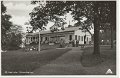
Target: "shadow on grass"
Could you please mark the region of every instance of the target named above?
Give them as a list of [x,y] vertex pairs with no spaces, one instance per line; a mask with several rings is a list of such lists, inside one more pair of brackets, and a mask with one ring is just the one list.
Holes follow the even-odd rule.
[[83,52],[81,60],[81,64],[85,67],[92,67],[97,65],[101,65],[99,64],[109,61],[109,64],[113,64],[112,63],[115,62],[114,64],[116,64],[116,51],[115,48],[111,49],[110,46],[104,46],[100,47],[100,57],[99,55],[95,55],[91,54],[93,53],[93,47],[88,47],[84,49],[83,48]]
[[[31,72],[40,67],[48,63],[53,60],[54,60],[70,50],[71,49],[58,49],[60,50],[56,49],[51,49],[53,50],[46,50],[39,52],[35,51],[37,52],[33,51],[35,52],[8,52],[2,53],[2,57],[1,55],[2,61],[2,75],[26,75],[31,73],[25,73],[27,72]],[[26,72],[24,73],[19,73],[21,72]]]

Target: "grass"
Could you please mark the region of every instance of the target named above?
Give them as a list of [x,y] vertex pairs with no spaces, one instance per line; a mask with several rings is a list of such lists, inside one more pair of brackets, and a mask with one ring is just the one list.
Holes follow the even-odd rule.
[[[21,71],[24,72],[31,72],[40,67],[48,63],[53,60],[54,60],[65,53],[69,51],[71,49],[49,49],[51,50],[46,50],[39,52],[35,51],[37,52],[33,51],[27,52],[14,51],[8,52],[3,52],[1,58],[2,56],[1,60],[2,58],[2,75],[26,75],[30,73],[20,73]],[[6,73],[6,71],[8,72],[10,73]]]
[[[88,47],[83,50],[82,58],[81,63],[84,67],[88,68],[92,68],[93,71],[94,69],[97,73],[97,69],[99,68],[102,68],[102,70],[100,71],[105,72],[105,69],[106,69],[107,70],[106,68],[111,68],[114,72],[115,75],[116,71],[116,48],[111,49],[110,46],[101,46],[100,49],[100,56],[97,56],[92,54],[93,52],[93,47]],[[104,66],[105,68],[104,70]]]
[[[46,44],[42,44],[41,46],[40,44],[41,51],[44,50],[54,49],[59,47],[59,44],[51,45]],[[29,45],[24,48],[25,49],[20,49],[22,50],[30,48],[33,46],[34,46],[34,49],[35,47],[38,51],[38,44],[37,45]]]

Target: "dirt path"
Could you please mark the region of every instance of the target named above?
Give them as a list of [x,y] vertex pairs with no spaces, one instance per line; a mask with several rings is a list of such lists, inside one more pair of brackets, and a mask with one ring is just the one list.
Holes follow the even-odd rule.
[[84,75],[85,73],[85,71],[80,62],[82,51],[79,47],[75,47],[73,48],[72,49],[72,50],[66,53],[60,57],[46,65],[43,66],[38,69],[35,70],[33,74],[36,75]]

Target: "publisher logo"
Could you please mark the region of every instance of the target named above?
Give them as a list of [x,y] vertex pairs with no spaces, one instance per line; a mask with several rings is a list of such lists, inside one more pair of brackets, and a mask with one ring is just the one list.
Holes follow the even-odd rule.
[[112,70],[110,69],[109,68],[105,74],[113,74]]

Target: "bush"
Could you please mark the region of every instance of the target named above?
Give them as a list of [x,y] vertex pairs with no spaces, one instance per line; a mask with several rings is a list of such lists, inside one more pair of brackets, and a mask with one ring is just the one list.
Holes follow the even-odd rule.
[[7,50],[15,50],[20,49],[20,45],[22,42],[22,35],[20,34],[10,33],[6,36],[8,36],[6,40],[6,44],[4,45],[2,45],[2,49]]
[[35,42],[33,42],[29,44],[32,46],[38,44]]

